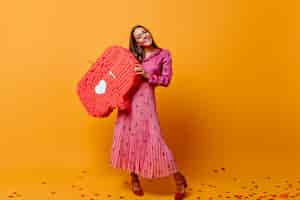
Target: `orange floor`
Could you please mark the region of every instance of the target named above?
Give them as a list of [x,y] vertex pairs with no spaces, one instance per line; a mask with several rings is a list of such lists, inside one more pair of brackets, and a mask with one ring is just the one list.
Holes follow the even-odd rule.
[[[114,200],[121,199],[129,199],[133,200],[138,199],[173,199],[173,192],[175,188],[175,184],[172,177],[163,178],[150,180],[141,178],[141,183],[146,194],[142,197],[135,196],[130,189],[128,174],[119,171],[115,171],[115,176],[108,176],[96,169],[58,169],[40,170],[34,169],[30,170],[22,169],[18,170],[2,171],[0,190],[0,199],[45,200],[51,199],[64,200],[97,200],[110,199]],[[258,200],[287,199],[300,200],[300,178],[294,178],[274,177],[270,176],[249,178],[237,177],[228,176],[226,168],[212,169],[200,180],[195,180],[191,177],[186,175],[189,185],[186,199],[199,199],[203,200],[222,199],[243,199]]]

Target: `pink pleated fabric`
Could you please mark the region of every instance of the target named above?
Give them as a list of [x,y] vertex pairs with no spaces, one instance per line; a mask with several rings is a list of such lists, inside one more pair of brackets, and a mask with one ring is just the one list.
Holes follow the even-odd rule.
[[178,171],[175,159],[171,151],[168,147],[163,137],[157,113],[156,107],[155,88],[158,86],[168,87],[172,76],[172,61],[170,52],[165,49],[156,49],[150,56],[145,59],[142,64],[145,70],[151,77],[148,81],[146,80],[141,84],[136,92],[133,96],[131,102],[131,108],[130,112],[118,110],[117,117],[115,123],[112,148],[111,153],[111,163],[112,167],[124,170],[128,172],[133,172],[145,178],[151,179],[169,176]]

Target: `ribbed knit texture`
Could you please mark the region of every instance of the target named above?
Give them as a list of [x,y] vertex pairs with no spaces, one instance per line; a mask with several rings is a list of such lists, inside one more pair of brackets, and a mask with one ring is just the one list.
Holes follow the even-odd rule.
[[[138,61],[129,50],[120,46],[114,45],[109,47],[98,57],[96,61],[84,75],[77,84],[77,93],[81,102],[88,113],[90,115],[94,117],[108,117],[114,108],[120,108],[121,110],[130,109],[129,103],[130,97],[130,91],[140,83],[140,78],[135,73],[134,68]],[[105,88],[104,93],[97,93],[94,88],[99,87],[101,82],[105,82],[106,87],[100,87]]]

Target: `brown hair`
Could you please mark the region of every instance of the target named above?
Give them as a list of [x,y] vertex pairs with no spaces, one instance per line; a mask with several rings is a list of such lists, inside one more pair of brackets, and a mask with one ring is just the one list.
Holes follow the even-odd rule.
[[137,59],[141,63],[145,56],[144,48],[140,46],[138,46],[135,39],[133,34],[136,28],[140,28],[140,27],[144,29],[149,32],[152,38],[152,46],[156,48],[160,48],[155,42],[151,32],[145,27],[141,25],[136,25],[131,29],[130,36],[129,45],[129,49]]

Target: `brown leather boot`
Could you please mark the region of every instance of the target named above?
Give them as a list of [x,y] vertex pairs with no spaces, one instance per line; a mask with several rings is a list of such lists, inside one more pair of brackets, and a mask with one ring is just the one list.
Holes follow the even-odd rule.
[[144,195],[144,193],[138,178],[138,175],[132,172],[131,173],[131,180],[132,190],[135,195],[142,196]]
[[187,188],[187,183],[185,178],[180,172],[176,172],[174,175],[175,180],[176,184],[175,200],[181,200],[185,197],[186,193],[185,192],[185,188]]

